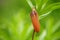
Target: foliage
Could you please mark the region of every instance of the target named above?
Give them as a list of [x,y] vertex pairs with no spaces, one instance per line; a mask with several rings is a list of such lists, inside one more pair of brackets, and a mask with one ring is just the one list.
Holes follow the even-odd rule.
[[34,5],[35,6],[37,11],[39,15],[40,27],[40,32],[39,33],[35,33],[35,39],[33,40],[60,40],[60,0],[8,0],[4,1],[6,0],[1,0],[0,3],[0,40],[31,40],[32,39],[33,27],[32,23],[31,22],[30,15],[31,9]]

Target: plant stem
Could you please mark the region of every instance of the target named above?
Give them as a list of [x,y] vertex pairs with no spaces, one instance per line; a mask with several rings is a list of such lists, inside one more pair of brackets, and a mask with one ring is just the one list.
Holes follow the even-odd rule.
[[26,0],[29,5],[31,8],[31,10],[34,6],[31,1],[32,0]]
[[34,40],[34,37],[35,31],[34,29],[32,36],[32,40]]

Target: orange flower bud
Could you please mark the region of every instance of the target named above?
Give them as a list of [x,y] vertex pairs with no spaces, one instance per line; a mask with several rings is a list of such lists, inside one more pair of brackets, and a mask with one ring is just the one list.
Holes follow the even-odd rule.
[[31,14],[30,14],[32,22],[35,32],[39,32],[40,30],[40,24],[38,19],[38,15],[35,9],[33,7]]

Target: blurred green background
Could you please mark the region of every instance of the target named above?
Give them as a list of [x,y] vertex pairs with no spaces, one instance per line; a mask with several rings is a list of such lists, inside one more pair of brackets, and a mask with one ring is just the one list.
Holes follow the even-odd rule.
[[0,40],[32,40],[32,36],[33,30],[34,29],[32,24],[30,16],[31,10],[32,7],[35,6],[39,16],[40,26],[40,32],[39,33],[35,33],[34,40],[60,40],[60,0],[0,0]]

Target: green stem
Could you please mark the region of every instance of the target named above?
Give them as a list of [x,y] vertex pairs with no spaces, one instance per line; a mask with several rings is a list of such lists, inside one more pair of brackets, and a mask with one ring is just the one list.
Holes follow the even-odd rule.
[[26,0],[29,5],[31,8],[31,10],[34,6],[31,1],[32,0]]
[[32,36],[32,40],[34,40],[34,37],[35,31],[34,29]]

